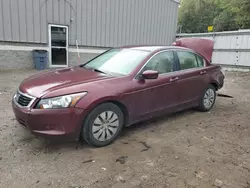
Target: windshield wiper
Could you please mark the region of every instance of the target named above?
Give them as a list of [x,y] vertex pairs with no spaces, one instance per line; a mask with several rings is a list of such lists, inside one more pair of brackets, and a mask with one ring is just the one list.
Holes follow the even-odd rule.
[[96,68],[90,70],[92,70],[93,71],[105,74],[107,74],[107,73],[102,71],[98,69],[94,69]]
[[101,73],[108,75],[111,75],[107,73],[95,68],[88,67],[82,66],[84,68],[88,70],[89,70]]

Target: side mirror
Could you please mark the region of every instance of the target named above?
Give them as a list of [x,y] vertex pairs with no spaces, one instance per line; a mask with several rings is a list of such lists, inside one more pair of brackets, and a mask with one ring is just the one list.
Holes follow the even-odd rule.
[[157,79],[159,75],[158,71],[151,70],[147,70],[143,72],[141,76],[143,77],[141,78],[148,79]]

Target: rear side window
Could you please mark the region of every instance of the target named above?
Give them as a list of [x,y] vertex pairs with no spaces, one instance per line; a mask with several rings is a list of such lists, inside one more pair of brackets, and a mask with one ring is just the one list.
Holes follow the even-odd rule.
[[196,55],[199,68],[200,67],[204,67],[205,63],[205,62],[204,58],[200,57],[202,56]]
[[192,69],[193,68],[199,67],[197,61],[196,56],[195,54],[191,52],[180,51],[178,52],[177,53],[179,60],[180,66],[180,70]]

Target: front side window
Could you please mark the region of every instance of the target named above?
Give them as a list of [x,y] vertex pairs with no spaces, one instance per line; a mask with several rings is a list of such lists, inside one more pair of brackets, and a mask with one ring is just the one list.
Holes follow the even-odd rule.
[[110,74],[127,75],[131,73],[141,62],[142,60],[148,56],[150,52],[146,51],[139,50],[133,49],[112,49],[103,54],[96,58],[90,61],[86,64],[81,67],[83,67],[87,69],[97,70]]
[[183,70],[195,68],[199,67],[197,62],[196,55],[194,53],[190,52],[182,51],[181,51],[177,52],[177,53],[179,60],[180,66],[180,70]]
[[144,66],[143,71],[149,70],[153,70],[158,71],[159,74],[170,73],[168,72],[173,72],[174,66],[174,55],[172,51],[165,51],[167,52],[162,52],[152,57],[154,58],[150,59],[148,63]]

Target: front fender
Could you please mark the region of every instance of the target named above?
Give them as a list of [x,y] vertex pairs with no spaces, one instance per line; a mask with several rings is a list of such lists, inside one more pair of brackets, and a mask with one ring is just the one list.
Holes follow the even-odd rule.
[[96,98],[91,96],[87,94],[87,95],[82,98],[76,105],[75,107],[80,108],[86,111],[90,111],[100,104],[105,102],[112,101],[116,101],[121,103],[123,102],[120,102],[120,98],[116,96],[108,96],[100,98]]

